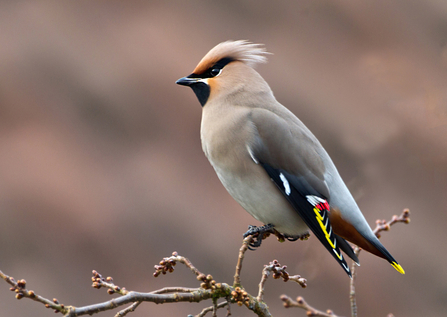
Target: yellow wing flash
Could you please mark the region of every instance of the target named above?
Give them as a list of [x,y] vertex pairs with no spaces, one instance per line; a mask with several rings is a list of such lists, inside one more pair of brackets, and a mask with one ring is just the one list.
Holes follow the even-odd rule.
[[326,230],[328,230],[325,224],[323,223],[324,219],[320,212],[323,211],[329,210],[329,206],[326,201],[318,197],[314,196],[307,196],[308,201],[314,206],[313,210],[316,214],[316,218],[326,238],[326,239],[333,250],[333,251],[337,256],[340,260],[343,260],[343,257],[341,253],[338,253],[335,244],[335,238],[333,243],[331,240],[330,233]]
[[[337,252],[336,241],[335,239],[331,240],[331,235],[332,233],[330,225],[328,226],[328,222],[326,219],[326,224],[324,223],[327,216],[326,212],[330,209],[329,205],[328,205],[327,201],[319,197],[310,195],[306,197],[310,203],[314,206],[313,210],[316,216],[316,220],[317,220],[323,233],[324,233],[326,239],[333,251],[342,262],[343,260],[343,256],[341,253]],[[405,274],[405,272],[401,265],[394,261],[389,263],[401,274]]]

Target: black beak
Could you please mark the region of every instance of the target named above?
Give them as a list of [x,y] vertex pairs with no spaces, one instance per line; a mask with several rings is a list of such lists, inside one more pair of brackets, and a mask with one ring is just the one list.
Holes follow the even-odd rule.
[[198,78],[194,78],[185,77],[178,79],[176,82],[176,84],[187,86],[190,86],[198,82]]
[[203,78],[198,78],[193,74],[186,77],[181,78],[176,81],[176,85],[177,84],[185,86],[188,86],[192,88],[202,106],[204,106],[207,101],[210,94],[210,88]]

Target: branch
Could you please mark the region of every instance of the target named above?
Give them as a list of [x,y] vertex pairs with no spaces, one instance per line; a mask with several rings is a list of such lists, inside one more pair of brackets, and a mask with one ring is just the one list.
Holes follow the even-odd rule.
[[[397,223],[403,223],[407,224],[410,223],[410,213],[409,209],[404,209],[400,216],[394,215],[393,214],[392,219],[387,222],[386,220],[376,220],[376,227],[372,232],[379,238],[381,237],[380,233],[383,231],[389,231],[391,228],[391,226]],[[357,317],[357,306],[356,301],[355,282],[357,271],[357,266],[354,262],[351,267],[352,278],[350,282],[350,293],[351,317]],[[357,246],[353,249],[357,257],[359,256],[361,249]]]
[[[349,295],[351,311],[351,317],[357,317],[357,309],[356,298],[355,285],[355,281],[357,272],[356,270],[357,266],[354,262],[351,267],[351,271],[352,277],[350,281],[350,295]],[[357,247],[355,247],[354,252],[358,258],[360,249]]]
[[[17,282],[11,277],[0,271],[0,277],[12,286],[11,290],[16,292],[16,299],[29,298],[44,304],[46,308],[51,308],[67,317],[74,317],[93,314],[114,309],[126,305],[131,304],[117,313],[114,317],[123,317],[136,310],[139,305],[143,302],[152,302],[158,304],[180,302],[198,302],[209,299],[213,299],[213,306],[202,311],[198,316],[204,316],[207,312],[212,311],[214,316],[217,316],[217,309],[228,306],[227,315],[230,316],[230,303],[236,303],[240,306],[244,305],[260,317],[270,317],[271,315],[268,310],[268,306],[263,303],[258,301],[241,287],[234,287],[224,283],[217,283],[210,274],[206,275],[202,273],[186,258],[175,252],[171,256],[164,258],[155,268],[154,277],[174,272],[174,268],[177,262],[187,266],[200,282],[200,288],[172,287],[168,287],[146,293],[142,292],[130,291],[115,284],[112,277],[104,278],[101,274],[94,270],[92,272],[92,287],[98,289],[107,288],[107,293],[120,295],[120,297],[104,302],[82,307],[68,306],[61,304],[55,299],[51,301],[34,293],[34,291],[25,289],[26,283],[25,279]],[[237,273],[239,277],[242,266],[243,256],[246,250],[245,248],[251,239],[245,239],[239,256]],[[216,303],[218,298],[224,298],[226,301],[219,304]]]
[[309,305],[301,296],[297,297],[296,301],[292,300],[289,296],[285,295],[281,295],[280,299],[283,301],[283,305],[287,308],[292,307],[296,307],[304,309],[307,311],[307,316],[326,317],[339,317],[330,310],[327,310],[326,313],[318,310]]
[[[279,298],[283,301],[284,307],[288,308],[291,307],[296,307],[301,308],[307,311],[307,316],[337,317],[331,310],[327,310],[326,313],[318,310],[309,305],[302,296],[298,297],[296,301],[292,300],[289,296],[283,295]],[[410,213],[408,209],[405,209],[400,216],[394,215],[390,221],[382,220],[376,220],[376,227],[373,231],[376,236],[380,239],[380,232],[385,231],[389,231],[391,226],[399,222],[408,224],[410,221],[409,217]],[[352,317],[357,317],[356,293],[355,292],[355,282],[357,265],[353,262],[351,269],[352,274],[352,278],[350,281],[350,295],[351,313]],[[360,249],[357,245],[354,249],[355,254],[359,257]],[[260,292],[257,298],[262,298],[261,285],[260,286]],[[388,317],[392,316],[391,313]]]
[[[52,301],[36,294],[34,291],[26,289],[26,281],[22,279],[16,282],[13,278],[0,271],[0,277],[11,286],[10,290],[16,292],[16,299],[28,298],[41,303],[47,308],[51,308],[56,312],[62,313],[66,317],[74,317],[93,314],[131,304],[114,315],[117,317],[123,317],[137,309],[142,302],[152,302],[158,304],[180,302],[199,302],[205,300],[212,299],[213,305],[202,310],[196,317],[202,317],[211,311],[213,316],[217,316],[217,310],[227,306],[227,316],[231,315],[230,304],[235,303],[240,306],[244,305],[260,317],[271,317],[268,307],[263,301],[264,289],[268,277],[271,273],[274,279],[281,278],[285,281],[295,281],[303,288],[307,286],[307,281],[299,275],[290,276],[286,270],[287,266],[281,266],[276,259],[264,266],[257,297],[250,295],[241,285],[241,275],[243,260],[246,252],[254,238],[250,236],[244,239],[239,252],[233,286],[223,283],[217,283],[210,274],[201,273],[189,260],[175,252],[169,257],[164,258],[155,267],[154,277],[174,272],[174,268],[178,262],[190,269],[200,283],[200,287],[196,288],[178,287],[168,287],[145,293],[128,290],[115,284],[112,277],[105,278],[95,270],[92,271],[92,287],[97,289],[106,288],[109,295],[116,294],[120,296],[104,302],[82,307],[68,306],[61,304],[55,297]],[[285,307],[298,307],[306,310],[308,316],[339,317],[330,310],[323,312],[316,309],[309,305],[301,296],[295,301],[283,294],[281,298]],[[383,220],[378,221],[374,233],[380,238],[380,232],[389,230],[392,225],[399,222],[410,223],[409,210],[405,210],[400,216],[393,216],[391,220],[387,222]],[[356,267],[353,265],[350,296],[351,302],[352,316],[356,316],[357,312],[355,296],[355,285]],[[279,241],[296,240],[273,231]],[[224,298],[225,302],[217,303],[218,298]],[[264,235],[256,239],[264,239],[269,235]],[[357,246],[354,251],[359,254],[360,250]]]
[[294,281],[298,283],[303,288],[307,287],[307,280],[299,275],[291,276],[289,274],[286,270],[287,266],[281,266],[277,260],[271,261],[269,265],[265,265],[262,274],[261,282],[259,284],[259,291],[257,299],[260,303],[263,299],[264,291],[264,286],[267,279],[271,272],[273,274],[273,278],[276,279],[283,278],[284,282],[290,281]]
[[112,294],[118,293],[120,297],[104,302],[82,307],[66,306],[59,303],[56,298],[51,301],[43,297],[38,295],[34,291],[25,289],[26,283],[25,279],[17,282],[11,277],[0,271],[0,277],[12,286],[11,291],[16,291],[16,298],[20,299],[24,297],[32,299],[45,305],[45,307],[53,309],[67,317],[72,317],[86,315],[90,315],[122,306],[131,303],[131,305],[114,316],[124,316],[130,312],[132,312],[139,306],[141,302],[152,302],[158,304],[178,302],[199,302],[211,298],[217,292],[226,298],[231,292],[232,288],[226,284],[216,284],[211,275],[206,276],[202,274],[193,266],[189,260],[174,253],[172,257],[164,259],[165,268],[164,272],[173,271],[173,267],[177,261],[183,263],[193,271],[202,281],[202,288],[183,288],[179,287],[171,288],[165,288],[148,293],[129,291],[114,284],[111,277],[104,278],[97,272],[93,270],[92,287],[99,289],[103,287],[108,288],[107,293]]
[[381,237],[380,232],[385,231],[389,231],[391,226],[395,224],[400,222],[401,223],[409,224],[410,222],[410,213],[409,209],[404,209],[400,216],[394,215],[390,221],[386,222],[386,220],[377,220],[376,223],[376,227],[373,231],[375,235],[379,238]]
[[189,315],[187,316],[190,317],[201,317],[205,316],[208,312],[212,312],[214,313],[217,309],[222,308],[226,306],[228,306],[227,316],[229,316],[231,315],[230,310],[230,306],[228,300],[227,302],[223,302],[219,304],[211,306],[202,310],[202,312],[195,316]]
[[55,310],[55,312],[61,312],[65,311],[64,305],[59,303],[55,298],[51,301],[43,297],[38,295],[32,290],[28,290],[25,288],[26,284],[26,280],[22,279],[16,282],[14,278],[9,276],[5,274],[0,270],[0,277],[12,286],[9,290],[16,292],[16,299],[20,300],[25,297],[44,304],[46,308],[51,308]]
[[211,298],[211,291],[207,290],[200,290],[195,292],[189,293],[158,294],[134,292],[133,291],[124,296],[119,297],[106,302],[96,304],[77,308],[73,306],[69,306],[66,312],[64,312],[64,316],[68,317],[72,317],[86,315],[90,315],[104,311],[110,310],[129,303],[141,302],[146,301],[158,304],[181,302],[199,302],[203,300]]
[[249,248],[249,244],[253,241],[253,236],[249,236],[243,239],[243,243],[239,251],[238,260],[236,266],[236,270],[234,278],[234,283],[232,284],[236,287],[241,285],[240,276],[241,271],[242,269],[242,265],[245,253],[248,249]]
[[160,261],[159,265],[155,265],[154,267],[156,271],[153,273],[154,277],[158,277],[161,274],[165,274],[168,272],[172,273],[174,271],[174,267],[178,261],[183,264],[189,268],[195,275],[199,276],[201,273],[192,264],[188,259],[182,256],[179,256],[177,252],[173,252],[172,256],[170,257],[165,258],[161,261]]
[[123,317],[127,315],[128,313],[133,312],[134,312],[137,307],[143,302],[139,301],[137,302],[135,302],[130,306],[123,310],[122,310],[115,315],[115,317]]

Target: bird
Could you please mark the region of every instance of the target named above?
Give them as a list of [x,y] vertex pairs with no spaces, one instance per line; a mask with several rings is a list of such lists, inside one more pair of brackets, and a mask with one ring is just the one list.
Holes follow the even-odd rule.
[[404,270],[376,237],[327,152],[311,131],[288,109],[277,101],[269,85],[254,68],[256,64],[267,62],[267,53],[264,44],[257,44],[244,40],[230,40],[218,44],[203,57],[190,75],[177,79],[176,84],[191,87],[202,107],[200,135],[203,151],[229,194],[253,217],[265,225],[259,227],[251,226],[244,236],[262,233],[273,229],[293,241],[312,232],[352,279],[352,273],[341,250],[359,266],[359,261],[348,241],[377,256],[386,259],[400,274],[405,274]]

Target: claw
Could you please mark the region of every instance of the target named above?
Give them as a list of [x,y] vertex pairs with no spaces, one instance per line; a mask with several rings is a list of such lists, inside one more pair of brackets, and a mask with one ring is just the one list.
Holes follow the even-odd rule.
[[244,239],[245,238],[249,236],[253,236],[253,241],[248,245],[248,249],[252,251],[256,250],[256,248],[260,247],[260,246],[262,242],[264,233],[269,233],[273,232],[274,225],[270,224],[269,224],[259,227],[258,227],[250,225],[249,224],[248,231],[243,234]]
[[249,243],[248,248],[248,249],[252,251],[256,250],[256,248],[260,247],[260,246],[262,242],[262,238],[261,238],[258,236],[256,236],[253,242]]

